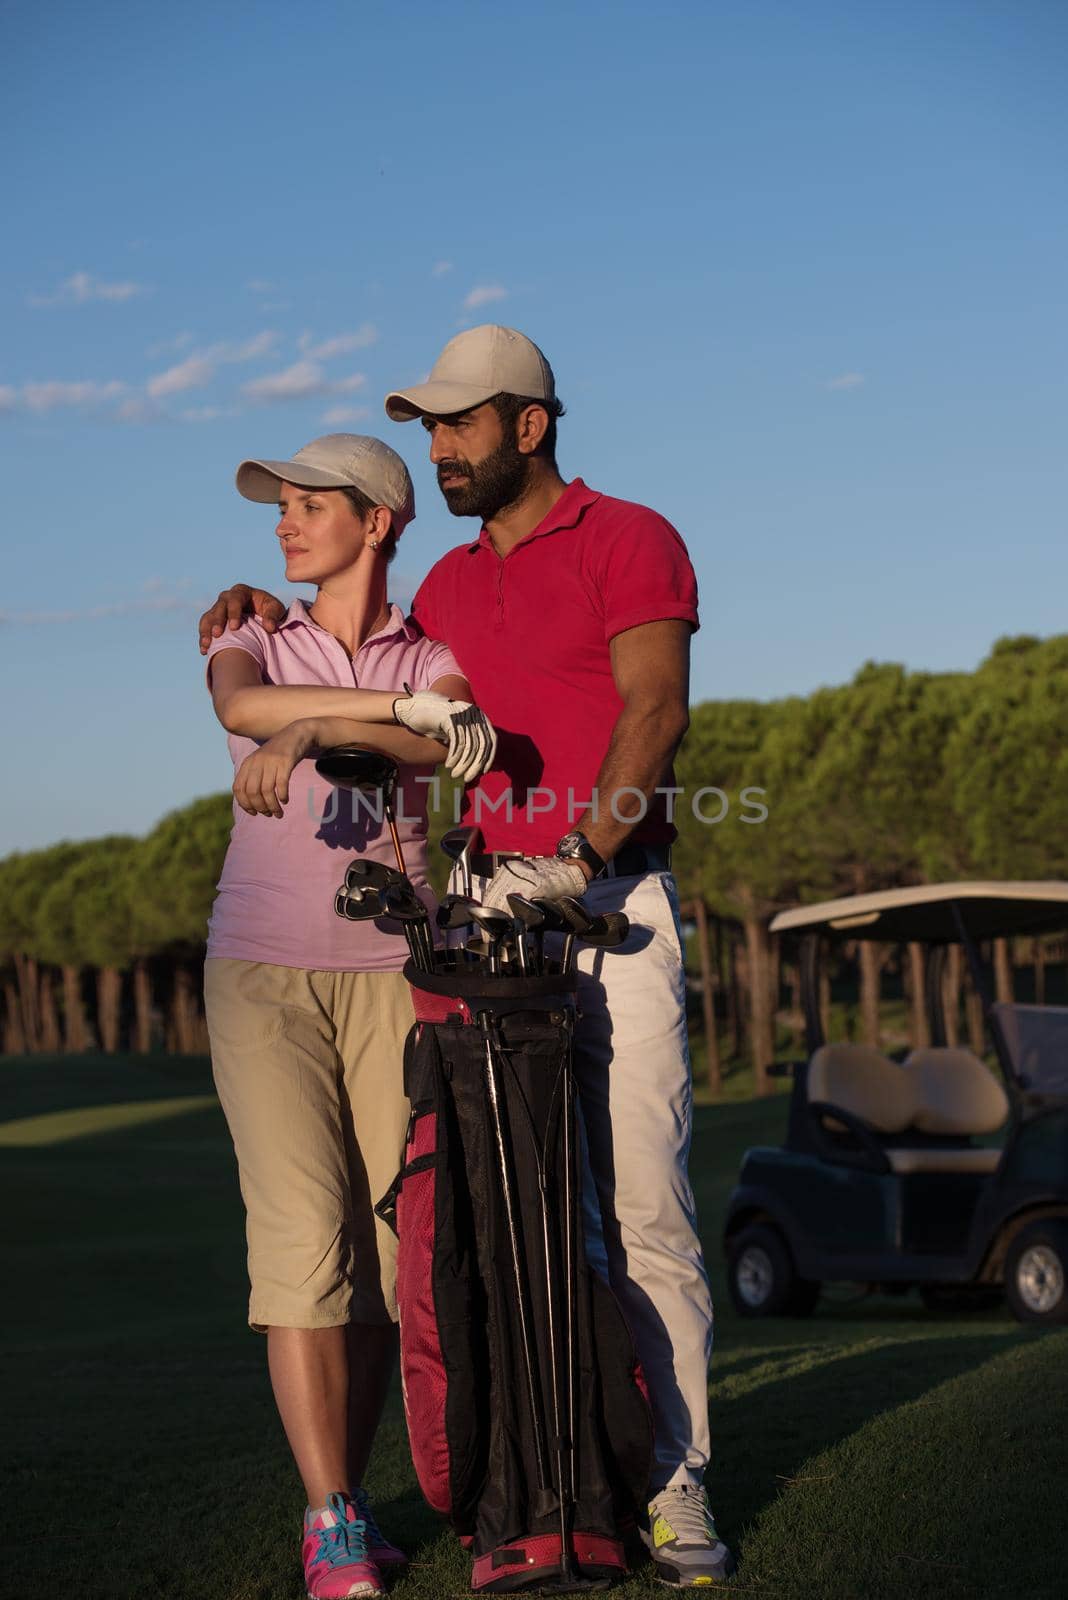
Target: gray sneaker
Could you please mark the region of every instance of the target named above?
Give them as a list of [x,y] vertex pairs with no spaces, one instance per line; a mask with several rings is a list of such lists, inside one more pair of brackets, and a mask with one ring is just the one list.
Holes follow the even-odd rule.
[[648,1505],[648,1528],[642,1530],[642,1537],[650,1552],[656,1576],[661,1583],[677,1588],[709,1586],[725,1581],[735,1569],[734,1558],[726,1545],[719,1539],[704,1488],[681,1486],[662,1490]]

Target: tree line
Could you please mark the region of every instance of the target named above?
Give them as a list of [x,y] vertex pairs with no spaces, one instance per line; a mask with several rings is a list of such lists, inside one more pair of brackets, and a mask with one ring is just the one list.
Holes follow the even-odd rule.
[[[1068,635],[1002,639],[974,673],[913,673],[896,664],[867,664],[848,684],[772,701],[710,701],[697,705],[677,765],[675,873],[703,949],[707,975],[704,1012],[709,1071],[715,1083],[720,1052],[748,1055],[757,1066],[774,1058],[777,1014],[795,979],[767,932],[774,912],[793,903],[918,882],[967,877],[1057,878],[1068,865]],[[187,1054],[207,1046],[199,991],[206,925],[232,822],[231,797],[219,793],[170,813],[144,838],[119,835],[11,855],[0,861],[0,1047],[6,1053],[159,1048]],[[854,956],[862,1032],[877,1036],[879,987],[883,968],[899,958],[879,946],[859,942]],[[431,819],[431,843],[452,821],[451,787],[443,782],[438,812]],[[1011,983],[1012,952],[1002,952],[999,984]],[[905,960],[905,981],[916,1007],[918,974]]]

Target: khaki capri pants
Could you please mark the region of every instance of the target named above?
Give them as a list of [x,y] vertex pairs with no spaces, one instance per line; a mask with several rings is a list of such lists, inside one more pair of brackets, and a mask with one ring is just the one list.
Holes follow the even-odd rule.
[[403,1045],[414,1018],[408,987],[401,972],[313,971],[234,959],[210,958],[205,962],[205,1003],[215,1082],[235,1147],[247,1220],[250,1325],[259,1332],[270,1326],[317,1328],[357,1323],[382,1325],[397,1319],[395,1288],[396,1237],[371,1209],[387,1190],[400,1166],[409,1111],[403,1088]]

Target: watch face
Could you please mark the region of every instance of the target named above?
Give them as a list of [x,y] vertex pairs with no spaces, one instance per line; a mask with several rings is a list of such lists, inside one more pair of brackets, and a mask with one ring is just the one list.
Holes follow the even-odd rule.
[[574,853],[578,849],[580,849],[583,841],[580,834],[575,832],[567,834],[561,838],[557,846],[557,854],[562,856]]

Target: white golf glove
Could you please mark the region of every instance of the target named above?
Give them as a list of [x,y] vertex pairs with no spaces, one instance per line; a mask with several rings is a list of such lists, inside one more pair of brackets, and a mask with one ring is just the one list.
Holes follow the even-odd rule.
[[528,899],[554,900],[569,897],[581,898],[588,886],[586,875],[577,863],[552,856],[538,856],[507,861],[497,870],[483,897],[483,905],[509,912],[508,894],[518,894]]
[[465,783],[482,775],[493,763],[497,746],[496,732],[485,713],[472,703],[454,700],[430,691],[419,691],[394,701],[393,710],[395,721],[418,733],[447,744],[446,766],[448,771]]

